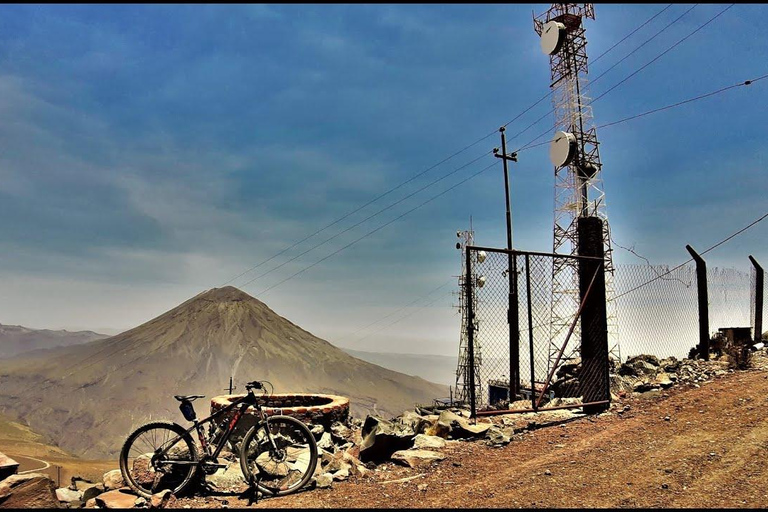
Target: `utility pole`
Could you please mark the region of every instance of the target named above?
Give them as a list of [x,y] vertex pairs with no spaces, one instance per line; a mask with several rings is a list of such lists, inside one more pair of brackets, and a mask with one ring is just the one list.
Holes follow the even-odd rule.
[[507,154],[506,147],[505,127],[501,126],[499,130],[501,137],[502,154],[498,154],[498,148],[494,148],[493,152],[495,157],[502,159],[504,172],[504,185],[506,204],[506,219],[508,262],[508,275],[509,283],[508,306],[509,342],[510,356],[509,393],[509,403],[514,402],[519,392],[520,379],[519,374],[519,316],[517,294],[517,271],[516,258],[512,253],[512,228],[508,161],[517,162],[517,153]]

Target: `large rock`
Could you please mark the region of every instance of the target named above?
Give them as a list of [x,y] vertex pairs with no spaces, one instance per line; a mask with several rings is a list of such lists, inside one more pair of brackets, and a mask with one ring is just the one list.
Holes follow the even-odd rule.
[[433,436],[422,434],[417,434],[414,439],[414,443],[413,447],[417,449],[437,449],[445,447],[446,441],[441,437],[437,436]]
[[450,430],[450,438],[457,439],[476,438],[483,437],[491,426],[491,423],[479,424],[472,424],[465,418],[448,410],[441,412],[440,416],[437,423],[440,425],[447,425]]
[[116,490],[126,486],[124,481],[120,469],[116,469],[104,473],[103,478],[103,485],[106,490]]
[[18,509],[33,508],[62,508],[56,495],[56,485],[51,479],[41,473],[28,473],[21,475],[12,475],[0,482],[0,508]]
[[231,463],[225,468],[220,468],[214,473],[206,478],[207,483],[216,489],[221,491],[234,489],[240,487],[246,483],[239,463]]
[[487,443],[492,446],[503,446],[511,442],[511,437],[507,433],[500,429],[496,427],[491,427],[487,433]]
[[316,482],[316,486],[319,488],[327,488],[331,487],[333,480],[333,475],[326,472],[319,475],[315,478]]
[[158,493],[152,494],[150,501],[150,508],[165,508],[172,494],[170,489],[166,489]]
[[89,487],[85,488],[82,492],[82,496],[81,501],[86,502],[92,498],[94,498],[105,491],[102,484],[93,484]]
[[441,453],[429,450],[411,449],[407,450],[401,450],[394,453],[391,458],[392,460],[412,468],[416,468],[430,465],[434,462],[437,462],[442,460],[446,457]]
[[360,448],[360,460],[364,462],[379,462],[389,459],[394,452],[412,447],[415,434],[411,428],[405,425],[384,420],[380,417],[368,416],[362,428],[362,440]]
[[431,424],[430,420],[421,415],[420,415],[413,411],[407,411],[402,415],[400,416],[399,421],[408,426],[417,434],[422,434]]
[[137,496],[127,491],[118,489],[108,491],[101,494],[95,498],[97,505],[103,508],[134,508],[136,503]]
[[61,502],[69,503],[71,502],[82,501],[82,494],[80,491],[74,490],[67,488],[59,488],[55,490],[57,499]]

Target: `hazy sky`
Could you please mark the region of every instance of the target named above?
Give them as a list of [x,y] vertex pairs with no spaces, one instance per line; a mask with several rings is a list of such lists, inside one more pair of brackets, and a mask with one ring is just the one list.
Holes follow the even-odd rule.
[[[549,4],[499,5],[79,5],[2,5],[0,13],[0,322],[42,328],[121,330],[140,324],[203,290],[220,285],[495,130],[547,93],[550,67],[532,27],[531,12],[542,13]],[[267,293],[261,292],[494,163],[489,155],[290,263],[242,288],[293,322],[338,345],[364,350],[456,354],[459,319],[452,306],[454,281],[397,314],[392,314],[460,273],[455,231],[468,228],[471,215],[478,245],[505,245],[503,175],[497,165]],[[766,127],[768,79],[690,104],[598,131],[608,212],[615,241],[658,263],[675,265],[687,259],[686,242],[701,251],[767,212],[768,182]],[[597,126],[768,74],[768,39],[758,20],[768,19],[767,5],[737,5],[593,105]],[[553,171],[546,144],[521,153],[511,172],[515,246],[549,252],[552,243]],[[496,134],[231,284],[239,286],[498,146]],[[596,98],[726,7],[701,4],[605,75],[590,91]],[[596,5],[596,20],[586,21],[590,57],[597,57],[665,6],[663,5]],[[709,264],[748,269],[748,253],[768,266],[768,219],[708,255]],[[594,64],[589,76],[596,77],[692,6],[675,4]],[[510,137],[552,108],[547,99],[507,128]],[[551,115],[509,144],[512,151],[553,125]],[[617,248],[617,263],[643,263],[636,257]],[[411,310],[411,317],[375,333]],[[368,330],[359,330],[386,315],[393,315]]]

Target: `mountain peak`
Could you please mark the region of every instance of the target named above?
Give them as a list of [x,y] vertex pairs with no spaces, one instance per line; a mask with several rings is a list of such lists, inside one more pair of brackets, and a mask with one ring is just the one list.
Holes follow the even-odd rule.
[[223,302],[244,301],[255,300],[252,296],[233,286],[226,286],[219,288],[213,288],[202,293],[198,297],[201,299],[208,300],[214,302]]

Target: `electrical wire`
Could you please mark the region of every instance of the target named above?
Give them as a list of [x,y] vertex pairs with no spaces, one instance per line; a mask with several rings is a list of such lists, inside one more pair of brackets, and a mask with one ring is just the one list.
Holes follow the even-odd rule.
[[[496,129],[461,149],[396,186],[392,188],[330,223],[319,229],[268,258],[242,272],[220,286],[224,286],[231,283],[272,260],[344,220],[427,173],[497,133]],[[628,38],[661,14],[674,4],[669,4],[623,38],[592,61],[595,62],[611,51]],[[502,126],[507,127],[550,96],[549,90],[545,95],[523,110],[512,119]],[[254,281],[250,280],[246,285]]]
[[[359,333],[386,319],[415,304],[421,300],[431,295],[435,292],[443,288],[456,280],[452,278],[436,288],[423,295],[422,295],[411,302],[401,307],[385,316],[380,318],[373,322],[363,327],[358,329],[354,332],[335,341],[339,343],[357,335]],[[363,338],[356,340],[361,342]]]
[[[768,74],[754,79],[748,80],[718,89],[714,91],[680,101],[661,107],[653,109],[615,121],[603,124],[596,127],[596,129],[601,129],[619,124],[652,114],[667,110],[716,95],[737,88],[751,85],[761,80],[768,78]],[[519,152],[527,150],[550,143],[551,141],[549,140],[530,145],[517,151]]]
[[489,154],[491,152],[485,152],[479,156],[437,179],[425,185],[395,202],[383,208],[369,216],[328,238],[322,242],[311,247],[303,252],[263,273],[255,277],[241,286],[242,288],[278,269],[325,244],[330,241],[355,228],[368,221],[428,188],[473,164]]
[[[700,257],[732,239],[760,222],[768,216],[767,212],[760,217],[743,228],[737,231],[703,251],[699,253]],[[693,261],[693,257],[689,259],[677,266],[667,271],[652,279],[614,297],[615,300],[649,284],[671,273],[689,263]]]
[[[736,4],[731,4],[722,10],[681,39],[676,42],[661,53],[614,85],[591,101],[591,104],[594,104],[606,95],[645,69],[650,65],[705,27]],[[519,152],[530,147],[542,137],[550,133],[551,129],[546,130],[514,152]],[[552,110],[527,127],[525,131],[539,122],[555,110]],[[678,18],[671,23],[677,22],[681,18]],[[598,80],[596,79],[591,82],[593,84]],[[516,136],[524,132],[520,132]]]
[[424,202],[405,212],[384,224],[367,233],[317,261],[257,294],[260,296],[270,291],[280,285],[288,281],[310,269],[322,262],[348,248],[367,237],[375,233],[407,215],[433,201],[441,196],[481,174],[500,162],[497,160],[479,171],[462,180]]

